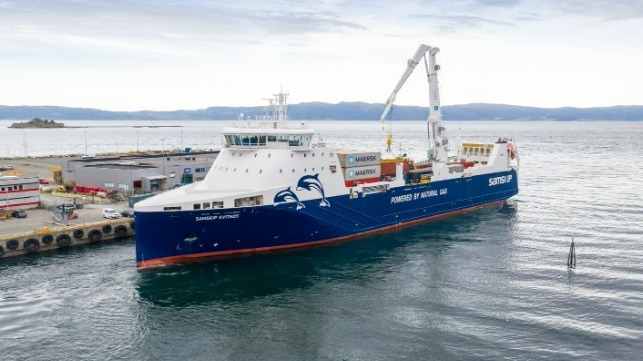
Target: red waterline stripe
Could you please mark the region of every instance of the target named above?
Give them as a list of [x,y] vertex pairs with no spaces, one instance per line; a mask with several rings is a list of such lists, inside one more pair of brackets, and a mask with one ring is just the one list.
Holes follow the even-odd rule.
[[375,234],[390,232],[394,230],[451,216],[458,214],[477,210],[486,207],[504,203],[506,199],[497,201],[437,215],[426,218],[415,220],[358,233],[351,235],[324,240],[288,245],[274,246],[227,251],[211,252],[160,258],[147,261],[136,262],[137,268],[145,268],[190,262],[198,259],[207,258],[215,258],[232,255],[240,255],[294,249],[310,247],[335,243],[351,240]]
[[29,202],[27,203],[21,203],[13,204],[2,206],[0,206],[0,208],[16,207],[21,206],[33,205],[37,205],[41,202]]

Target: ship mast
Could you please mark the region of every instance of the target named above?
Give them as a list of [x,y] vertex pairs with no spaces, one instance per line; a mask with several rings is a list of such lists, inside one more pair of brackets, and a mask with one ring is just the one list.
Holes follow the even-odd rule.
[[[441,68],[436,62],[436,55],[439,51],[439,48],[421,44],[412,58],[408,60],[406,69],[391,94],[387,100],[385,109],[381,116],[380,120],[383,124],[391,111],[398,93],[409,77],[413,72],[420,61],[424,60],[425,68],[429,85],[429,117],[427,121],[428,129],[428,138],[429,142],[427,155],[430,160],[442,161],[446,161],[448,157],[447,150],[448,140],[442,136],[443,127],[441,121],[441,110],[437,72]],[[389,142],[392,134],[388,134]],[[427,65],[427,53],[429,58]]]

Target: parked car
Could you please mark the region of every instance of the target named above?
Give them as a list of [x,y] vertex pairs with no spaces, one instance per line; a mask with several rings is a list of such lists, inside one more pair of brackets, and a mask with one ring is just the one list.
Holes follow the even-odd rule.
[[26,212],[23,210],[13,210],[11,213],[12,217],[17,218],[26,218],[27,216]]
[[13,165],[3,165],[5,166],[0,166],[0,171],[11,170],[15,169]]
[[102,212],[103,217],[107,219],[119,219],[120,217],[119,213],[114,209],[112,208],[104,208]]
[[123,217],[133,218],[134,216],[134,211],[132,210],[122,210],[120,214]]

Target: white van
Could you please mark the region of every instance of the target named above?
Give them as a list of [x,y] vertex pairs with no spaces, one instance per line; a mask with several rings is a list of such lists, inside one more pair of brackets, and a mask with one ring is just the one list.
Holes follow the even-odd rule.
[[112,208],[105,208],[102,210],[102,214],[104,218],[111,219],[119,219],[120,217],[119,213],[114,209]]

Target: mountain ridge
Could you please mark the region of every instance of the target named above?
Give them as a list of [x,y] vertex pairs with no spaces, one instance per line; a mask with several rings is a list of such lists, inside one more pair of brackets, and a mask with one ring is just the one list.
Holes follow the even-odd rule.
[[[261,115],[263,106],[243,106],[239,107],[223,106],[215,106],[193,110],[155,111],[151,110],[129,111],[113,111],[90,108],[85,108],[54,106],[12,106],[0,105],[0,119],[9,120],[28,120],[36,117],[60,120],[230,120],[237,119],[240,113],[253,117]],[[582,108],[572,107],[546,108],[488,103],[471,103],[469,104],[442,106],[442,112],[444,120],[625,120],[638,121],[643,120],[643,105],[637,105]],[[378,120],[385,106],[381,103],[351,102],[329,103],[313,101],[289,105],[289,114],[291,119],[308,120]],[[399,105],[394,107],[391,117],[397,120],[425,120],[428,115],[428,107]]]

